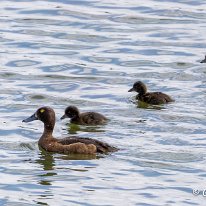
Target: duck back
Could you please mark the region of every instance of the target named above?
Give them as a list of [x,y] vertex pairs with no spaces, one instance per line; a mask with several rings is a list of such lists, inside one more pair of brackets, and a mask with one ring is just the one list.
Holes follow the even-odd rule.
[[81,118],[81,122],[85,123],[83,124],[93,125],[102,124],[106,123],[107,119],[105,116],[99,113],[93,112],[83,112],[85,113],[81,113],[80,118]]
[[106,143],[95,139],[87,138],[77,137],[73,136],[71,137],[67,137],[63,139],[57,141],[60,143],[64,145],[67,145],[75,143],[80,143],[78,142],[82,143],[87,144],[85,145],[91,144],[95,145],[97,149],[97,152],[102,153],[114,152],[118,150],[118,149]]
[[170,96],[164,93],[160,92],[149,92],[147,93],[142,95],[138,95],[137,98],[139,100],[147,103],[156,105],[163,104],[175,101],[170,97]]

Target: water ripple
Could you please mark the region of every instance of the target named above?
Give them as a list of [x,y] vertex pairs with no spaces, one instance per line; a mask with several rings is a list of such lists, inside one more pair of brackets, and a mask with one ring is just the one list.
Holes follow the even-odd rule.
[[[0,50],[1,65],[0,78],[1,82],[0,99],[1,124],[0,145],[0,168],[2,180],[0,186],[0,205],[110,205],[203,205],[202,195],[194,197],[191,190],[196,189],[202,192],[206,189],[204,184],[206,159],[205,144],[205,98],[206,94],[205,77],[206,72],[205,65],[200,63],[205,54],[206,40],[205,1],[185,0],[166,1],[160,0],[148,0],[143,6],[142,2],[121,0],[120,1],[90,0],[67,1],[63,0],[29,1],[6,0],[1,2],[0,31],[1,52]],[[33,114],[40,105],[47,105],[53,107],[56,113],[56,124],[54,136],[58,138],[74,134],[78,136],[95,138],[109,143],[121,149],[116,153],[105,155],[73,155],[51,154],[39,149],[37,142],[42,133],[43,125],[38,121],[27,124],[21,123],[23,119]],[[69,120],[59,121],[65,108],[70,105],[76,105],[82,111],[96,111],[102,113],[111,120],[107,124],[96,127],[76,126],[69,124]],[[127,92],[134,82],[140,80],[146,83],[149,91],[161,91],[169,94],[175,99],[175,103],[158,107],[142,105],[135,100],[135,94]]]

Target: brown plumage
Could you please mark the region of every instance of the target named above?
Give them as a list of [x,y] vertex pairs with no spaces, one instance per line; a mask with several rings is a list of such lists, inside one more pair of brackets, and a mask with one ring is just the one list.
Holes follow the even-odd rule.
[[97,152],[102,153],[112,152],[117,151],[117,148],[116,148],[98,140],[87,138],[82,138],[71,136],[73,137],[69,137],[62,139],[57,139],[52,136],[53,131],[55,124],[55,113],[53,109],[49,107],[41,107],[30,117],[22,121],[25,122],[30,122],[35,120],[39,120],[43,122],[44,124],[44,129],[43,133],[38,142],[39,146],[43,148],[45,150],[49,152],[55,152],[68,154],[70,153],[89,154],[93,154]]
[[106,123],[108,119],[103,115],[99,113],[95,112],[88,112],[80,113],[77,107],[73,106],[70,106],[65,109],[65,114],[60,118],[62,119],[69,118],[71,119],[70,122],[75,124],[86,125],[95,125],[104,124]]
[[95,139],[87,138],[76,137],[72,136],[73,137],[69,137],[59,140],[58,142],[64,145],[67,144],[71,144],[79,142],[86,144],[92,144],[96,146],[97,150],[97,152],[101,153],[114,152],[118,150],[118,149],[106,143]]
[[170,97],[170,96],[164,93],[160,92],[147,92],[147,88],[145,84],[143,82],[139,81],[135,82],[133,85],[133,87],[127,92],[131,92],[134,91],[140,93],[136,96],[136,100],[137,99],[141,101],[146,102],[146,103],[156,105],[163,104],[175,101]]

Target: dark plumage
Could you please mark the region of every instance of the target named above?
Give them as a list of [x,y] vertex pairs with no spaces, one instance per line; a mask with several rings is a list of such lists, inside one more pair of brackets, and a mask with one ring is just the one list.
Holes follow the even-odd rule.
[[139,81],[135,82],[133,85],[133,87],[127,92],[131,92],[134,91],[140,93],[136,96],[136,100],[137,99],[141,101],[146,102],[146,103],[156,105],[163,104],[175,101],[170,97],[170,96],[161,92],[147,92],[147,88],[145,84],[143,82]]
[[200,63],[206,63],[206,54],[205,57]]
[[55,113],[53,109],[49,107],[41,107],[30,117],[22,121],[25,122],[30,122],[35,120],[39,120],[43,122],[44,124],[44,129],[43,133],[38,142],[39,146],[43,148],[45,150],[49,152],[55,152],[68,154],[70,153],[89,154],[93,154],[97,152],[102,153],[112,152],[117,151],[117,148],[113,147],[106,143],[102,142],[98,140],[87,138],[81,138],[73,136],[71,137],[67,137],[63,139],[57,139],[52,136],[53,131],[55,124]]
[[73,106],[70,106],[65,109],[65,114],[60,119],[71,118],[70,122],[75,124],[86,125],[95,125],[102,124],[106,123],[108,119],[103,115],[99,113],[95,112],[88,112],[80,113],[77,107]]

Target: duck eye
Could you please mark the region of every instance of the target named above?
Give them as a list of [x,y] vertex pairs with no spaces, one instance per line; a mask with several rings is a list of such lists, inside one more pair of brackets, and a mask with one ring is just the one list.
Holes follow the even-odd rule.
[[40,109],[40,113],[46,112],[45,111],[45,109]]

